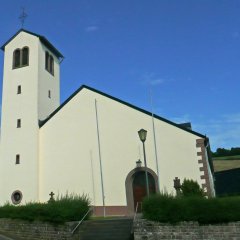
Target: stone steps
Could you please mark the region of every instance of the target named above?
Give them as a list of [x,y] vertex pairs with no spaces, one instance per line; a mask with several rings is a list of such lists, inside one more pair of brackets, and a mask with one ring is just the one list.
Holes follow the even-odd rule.
[[93,220],[85,221],[79,228],[76,234],[79,238],[75,238],[73,239],[86,240],[128,240],[133,239],[131,235],[132,226],[133,220],[132,218],[114,218],[116,219],[97,220]]

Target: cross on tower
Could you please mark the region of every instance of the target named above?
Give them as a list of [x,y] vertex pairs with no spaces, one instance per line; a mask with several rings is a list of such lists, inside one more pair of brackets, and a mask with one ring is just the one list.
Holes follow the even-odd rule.
[[19,17],[22,27],[23,28],[25,20],[26,19],[28,15],[26,14],[25,9],[26,8],[22,7],[22,13]]

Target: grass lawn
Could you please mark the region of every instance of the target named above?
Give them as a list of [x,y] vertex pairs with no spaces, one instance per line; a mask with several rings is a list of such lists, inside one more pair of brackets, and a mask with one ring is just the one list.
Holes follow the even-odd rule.
[[216,172],[226,170],[228,170],[236,168],[240,168],[240,161],[238,160],[214,160],[213,163],[214,167],[214,171]]
[[234,155],[236,156],[231,156],[217,157],[213,157],[213,161],[214,169],[215,172],[227,170],[238,168],[240,168],[240,155]]
[[240,155],[236,155],[234,156],[229,156],[217,157],[213,157],[213,160],[240,160]]

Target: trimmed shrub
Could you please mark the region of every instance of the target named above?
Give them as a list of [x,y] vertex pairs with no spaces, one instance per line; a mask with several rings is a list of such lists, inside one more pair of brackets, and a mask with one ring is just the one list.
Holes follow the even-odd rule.
[[182,195],[186,197],[193,196],[197,196],[201,197],[201,196],[203,197],[204,196],[204,192],[200,187],[198,183],[198,182],[192,180],[186,179],[185,178],[181,186]]
[[25,205],[15,206],[7,204],[0,208],[0,218],[23,219],[21,220],[35,221],[33,220],[44,221],[58,224],[63,223],[69,221],[77,221],[81,219],[86,213],[89,209],[89,205],[90,203],[89,198],[85,195],[80,196],[78,195],[68,195],[59,197],[54,201],[47,203],[28,203]]
[[143,216],[147,219],[155,221],[163,222],[176,223],[182,221],[197,221],[203,224],[217,223],[221,223],[235,221],[240,221],[240,197],[214,198],[209,199],[201,197],[175,197],[164,194],[151,196],[149,199],[145,199],[143,203]]

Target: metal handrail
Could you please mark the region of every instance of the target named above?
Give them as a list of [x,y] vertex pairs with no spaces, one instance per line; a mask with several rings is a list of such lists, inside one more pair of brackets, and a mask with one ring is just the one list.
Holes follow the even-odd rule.
[[78,223],[75,228],[71,231],[71,234],[75,234],[74,233],[83,221],[89,213],[91,211],[92,211],[93,208],[91,206],[89,209],[83,217]]
[[137,213],[138,207],[139,202],[137,202],[134,215],[133,222],[135,221]]
[[133,231],[134,224],[136,217],[139,204],[140,203],[141,203],[141,207],[142,206],[142,202],[141,202],[137,202],[134,215],[132,226],[131,233],[132,235]]

